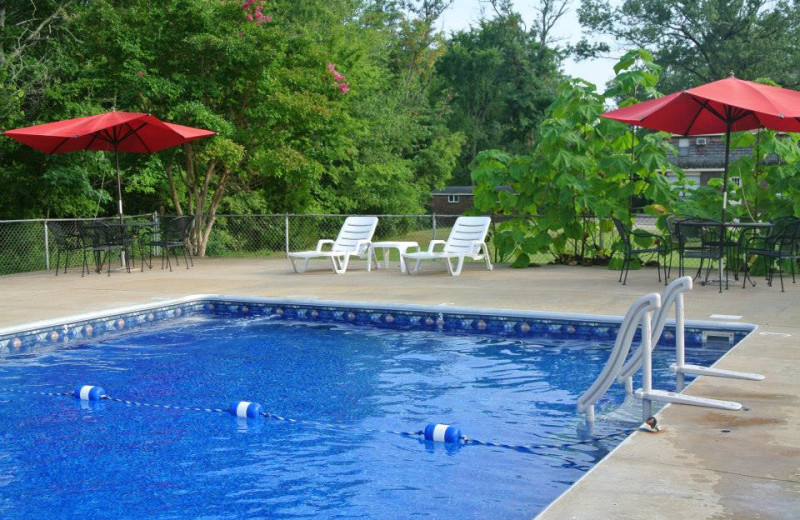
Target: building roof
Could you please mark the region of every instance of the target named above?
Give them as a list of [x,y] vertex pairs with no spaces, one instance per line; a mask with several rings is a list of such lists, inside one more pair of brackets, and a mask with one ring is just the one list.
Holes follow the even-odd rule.
[[473,186],[447,186],[442,189],[438,190],[433,190],[431,195],[473,195]]

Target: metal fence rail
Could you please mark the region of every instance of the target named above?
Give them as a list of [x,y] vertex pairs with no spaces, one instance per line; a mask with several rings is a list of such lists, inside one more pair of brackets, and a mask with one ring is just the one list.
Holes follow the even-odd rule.
[[[290,251],[313,249],[320,238],[335,238],[343,222],[347,215],[331,214],[263,214],[261,215],[217,215],[215,224],[206,249],[206,256],[245,256],[253,254],[285,254]],[[374,238],[375,241],[401,236],[415,236],[421,243],[437,238],[437,230],[451,227],[458,215],[379,215],[380,222]]]
[[[252,214],[248,215],[217,215],[204,254],[209,257],[285,256],[288,252],[313,249],[320,238],[335,238],[347,214]],[[0,275],[52,269],[55,265],[56,244],[48,231],[48,222],[57,222],[77,227],[80,222],[95,221],[116,222],[117,216],[98,219],[44,219],[0,221]],[[419,214],[415,215],[379,215],[379,223],[374,240],[415,240],[424,248],[431,239],[445,239],[458,215]],[[156,230],[163,221],[172,217],[155,213],[126,216],[126,221],[152,221]],[[618,239],[614,232],[597,237],[601,248],[609,248]],[[654,219],[639,216],[635,227],[654,228]],[[552,262],[554,258],[551,254],[540,254],[530,260],[542,264]],[[69,263],[71,267],[80,267],[82,259],[79,254],[73,254]],[[495,256],[493,261],[504,261]],[[490,241],[490,251],[495,251]]]
[[[13,220],[0,221],[0,275],[5,274],[43,270],[49,270],[51,266],[51,258],[56,248],[55,241],[48,229],[47,222],[58,222],[67,225],[76,226],[83,222],[99,221],[109,223],[116,223],[118,216],[93,219],[47,219]],[[125,216],[128,219],[153,219],[153,214]],[[83,259],[74,254],[69,266],[80,266]]]
[[[206,253],[208,257],[284,256],[290,251],[313,249],[320,238],[335,238],[347,215],[329,214],[264,214],[260,215],[218,215],[209,237]],[[94,221],[115,222],[116,216],[99,219],[41,219],[0,221],[0,274],[7,274],[51,269],[55,267],[56,244],[48,229],[47,222],[58,222],[75,227],[82,222]],[[423,245],[432,239],[447,237],[447,228],[451,228],[458,215],[381,215],[379,226],[374,239],[381,240],[402,236],[419,242]],[[172,217],[153,214],[126,216],[126,221],[137,220],[152,220],[157,230],[160,221]],[[70,258],[69,266],[80,267],[82,259],[78,253]]]

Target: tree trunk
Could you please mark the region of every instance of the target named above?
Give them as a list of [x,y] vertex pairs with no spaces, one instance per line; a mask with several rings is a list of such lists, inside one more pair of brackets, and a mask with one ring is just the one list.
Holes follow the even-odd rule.
[[[190,142],[183,146],[186,159],[185,168],[185,174],[179,174],[180,180],[175,178],[176,172],[171,165],[165,172],[168,178],[172,199],[177,215],[187,214],[194,215],[194,225],[190,237],[190,245],[195,256],[205,256],[211,232],[216,220],[216,211],[223,198],[228,180],[231,174],[231,168],[226,166],[220,166],[218,161],[212,159],[206,166],[202,179],[198,174],[197,157]],[[177,182],[182,182],[187,191],[186,197],[188,202],[185,213],[176,186]],[[219,167],[221,171],[216,187],[212,187],[212,180]]]
[[211,231],[216,220],[215,216],[218,206],[222,199],[228,178],[229,178],[231,171],[229,168],[225,168],[224,172],[215,191],[210,204],[205,225],[203,231],[202,238],[198,243],[198,256],[205,256],[207,246]]
[[175,185],[174,178],[172,174],[172,166],[166,167],[166,172],[169,183],[171,196],[177,213],[178,215],[182,215],[183,211],[177,191]]

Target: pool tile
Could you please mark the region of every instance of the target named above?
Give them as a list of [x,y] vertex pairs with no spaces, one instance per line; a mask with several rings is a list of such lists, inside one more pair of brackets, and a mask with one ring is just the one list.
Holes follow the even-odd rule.
[[[83,341],[108,334],[150,326],[166,320],[184,319],[196,315],[231,316],[272,316],[282,319],[351,324],[401,330],[440,330],[455,333],[489,334],[524,337],[542,335],[552,338],[583,338],[589,340],[614,340],[620,326],[608,322],[570,321],[560,319],[488,315],[483,313],[435,312],[426,313],[412,310],[337,306],[285,302],[281,303],[213,300],[200,300],[195,302],[158,306],[146,310],[65,324],[40,330],[32,330],[0,337],[0,352],[16,352],[38,346],[73,341]],[[703,330],[687,328],[685,338],[686,346],[703,346]],[[674,328],[666,327],[659,344],[670,346],[675,344]],[[748,330],[734,330],[734,342],[738,343],[748,334]],[[638,330],[634,341],[641,341]]]

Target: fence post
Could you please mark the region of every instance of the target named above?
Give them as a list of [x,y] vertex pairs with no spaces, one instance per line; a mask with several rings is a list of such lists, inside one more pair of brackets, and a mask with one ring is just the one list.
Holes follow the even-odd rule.
[[[153,218],[153,240],[160,241],[160,228],[159,213],[154,211]],[[150,254],[161,255],[161,248],[156,246],[155,252]]]
[[286,257],[288,258],[290,250],[289,247],[289,214],[285,212],[285,249]]
[[44,242],[45,258],[46,270],[49,271],[50,269],[50,265],[49,242],[49,235],[48,231],[47,220],[45,219],[43,224],[44,226]]
[[602,252],[604,249],[604,235],[602,229],[602,221],[599,217],[595,220],[597,220],[599,233],[599,247]]
[[437,239],[437,229],[436,214],[432,212],[431,218],[432,216],[432,239],[435,240]]

